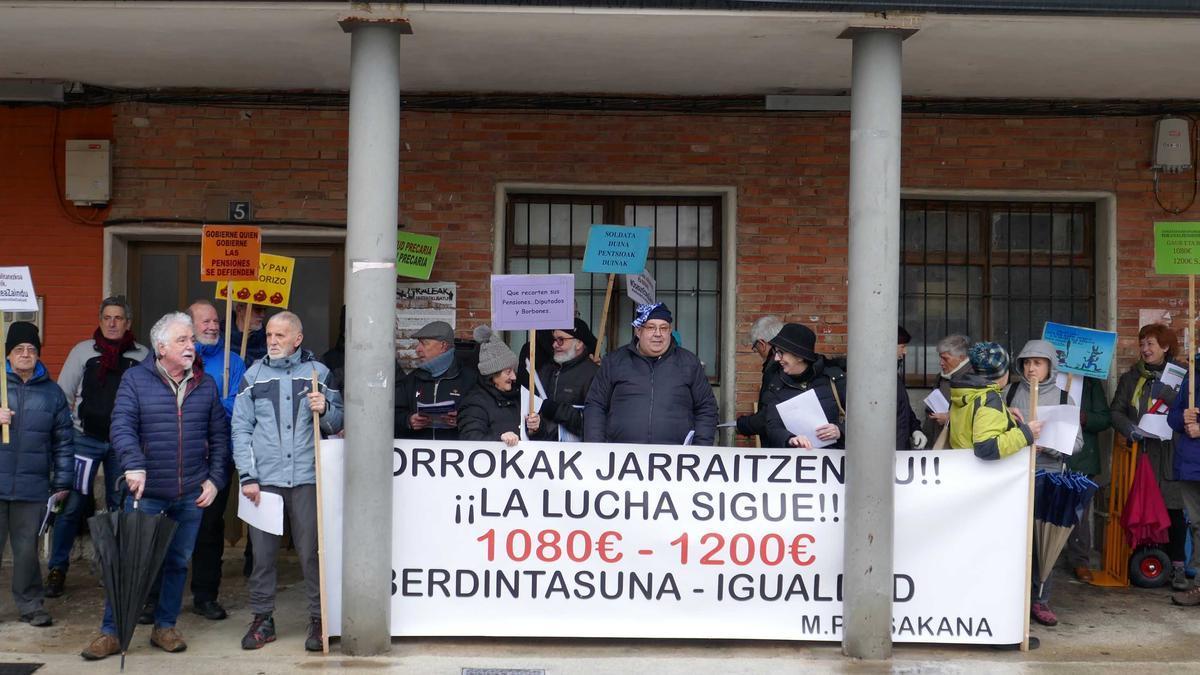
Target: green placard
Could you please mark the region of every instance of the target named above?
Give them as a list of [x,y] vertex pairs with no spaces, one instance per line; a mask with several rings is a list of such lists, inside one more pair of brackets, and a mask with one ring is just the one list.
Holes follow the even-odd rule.
[[429,280],[439,246],[439,241],[437,237],[401,231],[398,235],[396,270],[397,275],[424,280]]
[[1200,274],[1200,222],[1158,222],[1154,224],[1155,273],[1166,275],[1185,275]]

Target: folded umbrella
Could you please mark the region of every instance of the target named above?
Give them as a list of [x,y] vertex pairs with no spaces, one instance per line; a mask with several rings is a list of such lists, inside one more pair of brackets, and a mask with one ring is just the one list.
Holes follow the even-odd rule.
[[1039,470],[1035,477],[1034,542],[1035,554],[1039,563],[1039,583],[1044,586],[1074,527],[1080,520],[1098,485],[1080,474]]
[[1133,550],[1144,544],[1167,543],[1170,519],[1148,458],[1145,453],[1139,453],[1132,483],[1121,518],[1121,525],[1125,532],[1130,546]]
[[137,618],[165,558],[166,552],[177,526],[176,522],[162,514],[151,515],[137,509],[135,500],[133,512],[105,512],[92,517],[88,521],[107,599],[112,609],[117,630],[117,637],[121,650],[121,670],[136,624]]

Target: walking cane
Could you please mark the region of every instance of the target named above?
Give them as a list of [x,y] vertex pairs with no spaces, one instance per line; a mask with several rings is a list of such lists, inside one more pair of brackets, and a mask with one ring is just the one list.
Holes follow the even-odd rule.
[[[327,621],[326,572],[323,557],[324,553],[322,483],[321,464],[321,439],[319,413],[314,409],[312,415],[316,480],[318,562],[321,626],[322,654],[329,655],[329,629]],[[317,369],[314,364],[312,379],[313,392],[319,391],[319,385]],[[327,400],[326,405],[327,410],[329,405]],[[247,328],[250,326],[247,320]]]

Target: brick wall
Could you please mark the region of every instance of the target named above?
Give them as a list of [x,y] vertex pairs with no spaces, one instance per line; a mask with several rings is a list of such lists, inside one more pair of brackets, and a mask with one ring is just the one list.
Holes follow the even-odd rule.
[[[433,279],[460,282],[460,321],[464,332],[488,319],[487,276],[491,272],[494,187],[499,180],[591,184],[734,185],[738,191],[739,334],[759,315],[773,312],[816,327],[822,349],[840,353],[845,347],[846,194],[848,181],[848,117],[832,116],[608,114],[503,112],[404,112],[402,135],[401,220],[412,230],[440,235],[443,244]],[[113,217],[161,216],[204,217],[211,201],[234,195],[249,195],[259,218],[344,220],[347,120],[344,112],[176,107],[125,103],[115,108],[116,179]],[[1153,133],[1152,118],[1019,118],[907,116],[904,127],[903,184],[906,188],[1101,190],[1117,193],[1121,350],[1132,354],[1139,307],[1177,307],[1186,302],[1186,280],[1155,277],[1152,268],[1152,221],[1200,217],[1200,208],[1172,217],[1155,206],[1148,167]],[[759,379],[756,356],[740,353],[737,386],[742,409],[748,408]],[[1189,176],[1167,178],[1162,195],[1167,203],[1184,204],[1190,192]]]
[[65,139],[112,139],[112,108],[54,110],[47,107],[0,107],[0,228],[0,266],[30,265],[36,292],[45,298],[43,360],[55,377],[73,344],[90,336],[97,326],[98,307],[102,296],[102,222],[107,212],[89,207],[77,208],[61,199],[64,182]]

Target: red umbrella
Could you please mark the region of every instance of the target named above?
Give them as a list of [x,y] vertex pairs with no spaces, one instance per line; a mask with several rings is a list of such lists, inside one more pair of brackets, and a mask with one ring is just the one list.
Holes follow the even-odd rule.
[[1143,544],[1166,543],[1168,539],[1168,531],[1170,520],[1166,507],[1147,456],[1139,452],[1133,480],[1121,519],[1121,524],[1125,531],[1131,548],[1135,549]]

